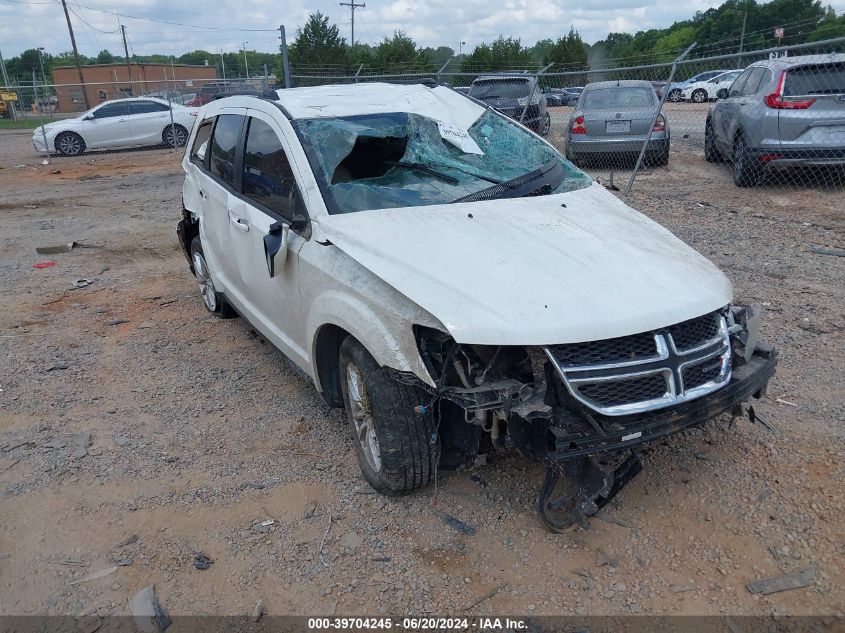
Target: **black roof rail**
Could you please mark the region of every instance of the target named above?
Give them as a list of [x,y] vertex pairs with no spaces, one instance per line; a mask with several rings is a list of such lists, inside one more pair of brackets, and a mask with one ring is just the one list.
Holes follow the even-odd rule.
[[267,88],[261,91],[247,90],[242,90],[224,91],[216,93],[212,96],[214,100],[220,99],[233,96],[249,96],[276,101],[279,99],[278,94],[275,90]]
[[431,88],[437,87],[439,84],[435,79],[431,78],[424,78],[422,79],[398,80],[385,80],[384,83],[403,85],[422,85]]

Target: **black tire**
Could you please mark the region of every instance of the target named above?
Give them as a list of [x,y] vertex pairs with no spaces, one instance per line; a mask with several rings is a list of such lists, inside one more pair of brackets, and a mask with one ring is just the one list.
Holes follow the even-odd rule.
[[705,160],[710,163],[715,163],[722,162],[723,158],[716,144],[715,134],[713,128],[712,123],[709,118],[705,123],[704,146],[704,152]]
[[238,315],[225,300],[222,294],[216,291],[210,275],[203,251],[200,236],[195,236],[190,246],[192,268],[196,278],[199,283],[204,305],[208,311],[223,319],[236,317]]
[[723,99],[727,98],[728,93],[727,89],[723,88],[718,91],[716,95],[717,99]]
[[670,149],[668,143],[664,148],[647,155],[646,160],[649,167],[664,167],[668,165],[669,159],[669,153]]
[[186,144],[189,134],[186,128],[179,124],[168,125],[164,129],[162,133],[162,141],[165,146],[171,148],[176,148],[184,146]]
[[743,135],[739,134],[734,141],[733,147],[732,158],[733,167],[732,169],[734,184],[740,187],[752,187],[758,185],[760,178],[760,171],[758,165],[753,161],[753,157],[749,153]]
[[703,89],[696,89],[691,95],[691,100],[696,103],[704,103],[708,101],[708,96],[707,92]]
[[670,91],[667,97],[669,101],[676,102],[680,102],[682,99],[682,92],[679,88],[675,88]]
[[78,133],[66,131],[58,134],[54,141],[54,146],[56,151],[65,156],[80,156],[86,149],[86,145],[82,137]]
[[[370,485],[379,492],[393,496],[408,494],[431,483],[440,457],[440,440],[436,433],[432,414],[415,413],[415,407],[427,404],[432,398],[422,390],[394,381],[355,338],[347,336],[340,348],[340,369],[343,398],[361,472]],[[349,371],[357,373],[357,378],[350,377]],[[349,393],[353,389],[357,390],[357,395]]]

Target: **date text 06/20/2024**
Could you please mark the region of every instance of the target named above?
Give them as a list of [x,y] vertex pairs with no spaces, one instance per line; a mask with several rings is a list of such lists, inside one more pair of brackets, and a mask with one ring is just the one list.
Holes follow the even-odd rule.
[[355,617],[351,618],[336,617],[332,618],[308,618],[308,629],[316,631],[323,630],[381,630],[398,629],[416,631],[471,630],[484,631],[507,630],[522,630],[527,629],[527,624],[521,619],[490,617],[469,618],[405,617],[401,619],[386,617]]

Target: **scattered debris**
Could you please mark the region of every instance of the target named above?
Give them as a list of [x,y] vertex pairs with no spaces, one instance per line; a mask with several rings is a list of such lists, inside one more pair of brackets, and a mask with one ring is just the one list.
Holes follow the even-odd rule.
[[0,553],[0,560],[2,560],[7,559],[11,557],[11,554],[7,553]]
[[39,262],[32,265],[33,269],[45,269],[45,268],[57,266],[57,263],[54,261],[47,261],[45,262]]
[[242,490],[249,489],[255,489],[260,490],[266,487],[263,483],[257,482],[244,482],[238,485],[238,489]]
[[632,530],[634,526],[629,522],[623,519],[612,514],[605,512],[604,512],[593,515],[597,518],[603,521],[621,526]]
[[494,588],[478,597],[472,601],[464,607],[463,611],[467,611],[475,607],[494,596],[507,586],[507,583],[494,587]]
[[254,622],[258,622],[262,616],[264,612],[264,605],[263,600],[259,599],[256,604],[252,612],[252,619]]
[[114,561],[113,561],[116,566],[129,566],[133,563],[133,559],[131,558],[122,558]]
[[812,584],[815,579],[815,567],[807,567],[779,576],[750,582],[746,585],[749,592],[757,594],[767,595],[783,591],[799,588],[806,587]]
[[194,567],[199,570],[208,570],[215,561],[201,552],[200,552],[195,555],[194,560]]
[[44,562],[66,566],[83,567],[88,567],[89,563],[86,562],[81,559],[74,559],[69,558],[65,559],[49,559]]
[[81,278],[73,281],[72,284],[73,288],[79,289],[84,288],[94,283],[95,279]]
[[46,448],[52,450],[57,450],[65,447],[66,443],[62,440],[58,439],[52,439],[39,446],[42,448]]
[[780,398],[776,398],[775,401],[780,404],[788,405],[789,406],[795,407],[799,406],[797,404],[787,400]]
[[695,583],[692,579],[686,581],[677,585],[672,586],[669,590],[673,593],[683,593],[695,590],[697,587]]
[[839,257],[845,257],[845,249],[834,248],[816,247],[810,247],[809,250],[810,252],[818,254],[834,256]]
[[136,627],[144,633],[153,633],[166,630],[170,625],[173,622],[160,605],[156,595],[154,585],[150,585],[137,592],[129,601],[129,611],[135,619]]
[[83,458],[88,454],[87,450],[91,443],[91,433],[88,431],[83,431],[74,436],[74,443],[75,445],[74,456],[79,459]]
[[51,169],[50,174],[57,175],[61,174],[62,172],[63,171],[56,169],[58,170],[52,170]]
[[21,462],[21,458],[18,458],[13,461],[2,469],[0,472],[6,472],[10,470],[16,465]]
[[7,445],[2,448],[3,452],[10,452],[18,448],[24,447],[31,448],[35,446],[35,442],[28,440],[12,445]]
[[69,368],[69,364],[62,362],[57,362],[52,365],[44,371],[49,372],[60,370],[65,370]]
[[119,549],[132,544],[136,543],[139,539],[138,534],[133,534],[128,537],[116,545],[113,549]]
[[460,533],[467,535],[473,535],[476,533],[476,529],[472,526],[447,513],[440,511],[435,511],[435,514],[445,523]]
[[78,630],[82,633],[93,633],[98,630],[99,630],[102,624],[101,619],[96,615],[89,615],[78,618],[76,622]]
[[76,585],[82,583],[87,582],[108,576],[117,571],[118,567],[117,566],[113,566],[92,573],[85,576],[68,584],[72,585]]
[[616,565],[616,561],[610,558],[601,548],[597,548],[595,552],[596,556],[596,566],[601,567],[610,564],[615,567]]
[[69,252],[76,246],[76,242],[70,242],[68,243],[43,246],[39,246],[35,249],[38,254],[47,255],[65,253]]
[[122,434],[119,434],[114,437],[114,442],[117,446],[121,447],[126,445],[131,441],[128,437]]
[[328,568],[329,565],[324,556],[323,551],[324,545],[332,524],[332,516],[330,512],[328,515],[329,520],[327,526],[320,544],[319,551],[319,558],[324,567]]
[[110,319],[105,323],[109,326],[115,326],[123,324],[129,323],[129,321],[125,319]]
[[317,505],[316,501],[311,501],[306,509],[304,513],[304,518],[308,519],[313,517],[316,510]]
[[77,179],[80,181],[85,181],[104,178],[104,176],[100,174],[93,174],[91,175],[87,175],[81,176]]

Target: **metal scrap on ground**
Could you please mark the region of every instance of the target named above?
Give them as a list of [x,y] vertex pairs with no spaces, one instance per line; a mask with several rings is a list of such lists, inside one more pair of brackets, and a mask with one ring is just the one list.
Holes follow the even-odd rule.
[[746,585],[749,592],[758,594],[767,595],[787,590],[806,587],[812,584],[815,579],[815,567],[808,567],[791,572],[787,574],[766,579],[759,580],[751,582]]

